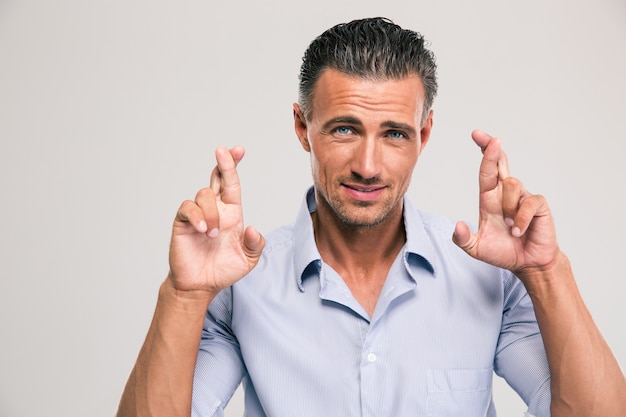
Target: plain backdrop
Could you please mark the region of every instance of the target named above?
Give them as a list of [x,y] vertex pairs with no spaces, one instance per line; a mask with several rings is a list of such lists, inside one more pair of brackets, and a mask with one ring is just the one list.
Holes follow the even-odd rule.
[[[561,0],[391,1],[239,2],[136,0],[0,0],[0,417],[112,415],[150,323],[158,288],[167,273],[167,254],[171,222],[179,204],[208,183],[216,145],[244,145],[248,152],[240,166],[245,220],[264,232],[292,220],[310,179],[308,155],[301,150],[293,133],[292,104],[297,98],[297,76],[303,52],[313,38],[332,25],[357,18],[381,15],[425,35],[438,58],[440,91],[435,103],[435,129],[415,172],[409,194],[418,207],[450,217],[477,220],[477,175],[480,153],[469,137],[471,130],[478,127],[503,138],[513,172],[531,191],[546,195],[551,203],[562,249],[570,256],[584,299],[622,366],[626,363],[624,260],[626,256],[625,188],[626,118],[626,3],[622,0]],[[497,377],[494,397],[501,416],[521,416],[526,408]],[[228,416],[242,416],[240,392],[228,408]]]

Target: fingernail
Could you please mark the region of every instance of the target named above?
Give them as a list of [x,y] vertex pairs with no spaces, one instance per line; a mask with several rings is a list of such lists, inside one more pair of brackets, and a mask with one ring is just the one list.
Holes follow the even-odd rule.
[[199,222],[198,227],[200,232],[203,232],[207,230],[207,225],[205,221],[203,220]]
[[219,233],[219,232],[218,228],[214,228],[210,230],[208,234],[208,237],[213,238],[217,237]]
[[521,235],[521,231],[519,227],[513,227],[512,230],[512,235],[516,237],[520,237]]
[[504,219],[505,224],[510,227],[514,225],[514,220],[510,218],[509,219],[508,217]]

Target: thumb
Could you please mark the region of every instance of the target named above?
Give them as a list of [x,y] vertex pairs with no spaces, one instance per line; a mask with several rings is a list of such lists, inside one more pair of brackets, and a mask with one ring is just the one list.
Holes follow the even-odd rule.
[[470,255],[473,256],[475,255],[475,249],[477,240],[477,236],[473,233],[471,231],[467,224],[459,220],[456,224],[452,239],[454,243]]
[[262,235],[252,226],[248,226],[244,233],[244,250],[249,259],[250,259],[256,263],[260,256],[265,244],[265,241]]

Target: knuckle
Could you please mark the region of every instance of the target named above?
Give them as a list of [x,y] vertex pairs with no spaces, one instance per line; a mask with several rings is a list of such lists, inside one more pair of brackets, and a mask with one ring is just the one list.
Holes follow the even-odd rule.
[[502,179],[503,185],[506,187],[514,188],[518,188],[522,185],[520,180],[515,177],[510,177],[509,175],[509,177]]
[[185,213],[190,211],[191,209],[195,204],[193,201],[189,200],[186,200],[182,202],[179,208],[179,213]]
[[207,187],[206,187],[199,190],[196,195],[196,202],[200,200],[204,200],[208,198],[214,198],[215,196],[214,192],[211,188]]
[[203,187],[205,188],[201,188],[197,193],[197,195],[205,195],[209,194],[213,192],[211,188],[209,187]]
[[180,205],[175,217],[175,220],[179,221],[186,222],[193,217],[194,210],[195,204],[192,200],[185,200]]

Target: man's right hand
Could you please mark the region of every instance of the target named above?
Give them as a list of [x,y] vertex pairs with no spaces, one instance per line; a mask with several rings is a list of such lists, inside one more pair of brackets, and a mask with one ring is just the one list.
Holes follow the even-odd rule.
[[206,291],[210,297],[239,280],[255,267],[258,261],[265,243],[263,237],[251,226],[244,230],[239,179],[236,169],[237,164],[244,156],[244,147],[235,147],[230,150],[220,146],[216,151],[217,165],[211,175],[210,187],[202,189],[197,193],[194,201],[189,200],[182,203],[174,220],[169,256],[170,272],[168,277],[177,291]]

